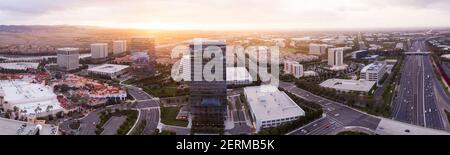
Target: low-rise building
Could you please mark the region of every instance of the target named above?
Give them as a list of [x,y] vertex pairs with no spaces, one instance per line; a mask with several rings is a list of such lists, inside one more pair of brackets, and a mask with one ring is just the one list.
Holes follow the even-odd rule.
[[0,135],[57,135],[59,134],[58,130],[58,126],[46,124],[35,123],[18,121],[16,120],[1,118],[0,116]]
[[378,61],[368,65],[363,68],[360,73],[360,79],[364,80],[371,81],[379,82],[386,73],[387,71],[387,67],[386,62],[382,62]]
[[2,98],[2,104],[4,109],[8,110],[17,111],[20,116],[30,117],[41,117],[55,114],[64,110],[60,105],[56,95],[53,91],[51,87],[43,84],[33,82],[32,79],[18,79],[14,80],[0,80],[0,98]]
[[357,80],[336,79],[328,79],[320,84],[322,87],[335,89],[340,91],[349,92],[369,92],[374,86],[376,82],[375,81]]
[[112,79],[114,79],[119,77],[122,75],[127,73],[128,71],[129,66],[127,65],[108,64],[104,64],[102,65],[90,68],[87,71],[89,74],[105,76],[109,77]]
[[302,116],[305,116],[305,111],[298,106],[287,94],[277,89],[277,87],[269,85],[264,85],[262,86],[248,87],[244,88],[244,93],[250,108],[251,115],[254,121],[254,124],[257,132],[264,128],[275,127],[281,125],[285,123],[291,122],[296,120]]
[[16,62],[14,63],[0,63],[0,67],[1,69],[14,70],[26,71],[27,70],[37,70],[39,66],[39,63],[25,62]]
[[368,56],[368,51],[366,50],[360,50],[352,52],[352,58],[355,59],[360,59]]

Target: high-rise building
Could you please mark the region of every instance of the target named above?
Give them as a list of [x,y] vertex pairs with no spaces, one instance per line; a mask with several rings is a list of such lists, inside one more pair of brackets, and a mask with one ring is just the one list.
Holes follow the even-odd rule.
[[108,44],[106,43],[94,43],[96,44],[91,44],[91,58],[94,59],[100,59],[108,57]]
[[184,81],[189,81],[191,80],[190,76],[191,78],[191,67],[190,63],[191,65],[190,55],[185,55],[181,58],[180,71],[181,75]]
[[291,74],[295,77],[298,78],[302,77],[304,72],[303,65],[302,65],[295,61],[286,61],[284,64],[284,72],[287,74]]
[[127,50],[126,40],[115,40],[117,41],[113,41],[113,54],[115,55],[123,53]]
[[303,76],[304,70],[303,65],[296,63],[298,64],[293,64],[292,67],[293,72],[291,73],[295,76],[293,77],[299,78]]
[[61,48],[57,49],[57,62],[58,66],[60,69],[68,71],[76,69],[79,67],[79,49],[77,48]]
[[309,54],[316,55],[322,55],[326,53],[326,48],[327,50],[328,46],[327,44],[310,44],[309,47]]
[[133,60],[132,68],[133,68],[135,72],[134,73],[145,75],[154,74],[155,70],[156,59],[154,38],[152,37],[132,37],[131,40],[130,50],[132,54],[132,62]]
[[343,48],[330,48],[332,49],[328,49],[328,65],[333,66],[340,66],[344,65],[343,60]]
[[[227,94],[226,71],[226,44],[221,41],[210,40],[202,39],[204,40],[195,39],[189,46],[190,51],[191,69],[190,96],[190,101],[191,113],[193,117],[193,127],[200,127],[204,126],[215,127],[223,127],[226,114],[226,100]],[[223,79],[206,80],[203,71],[207,63],[222,64],[222,66],[215,66],[212,71],[216,76]],[[203,57],[204,52],[215,52],[215,50],[222,50],[218,51],[223,55],[214,55],[210,58]]]

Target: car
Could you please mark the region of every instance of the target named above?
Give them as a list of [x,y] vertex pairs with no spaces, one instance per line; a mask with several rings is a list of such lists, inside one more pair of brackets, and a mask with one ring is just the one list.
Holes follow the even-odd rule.
[[340,114],[336,114],[333,116],[338,117],[340,116]]
[[315,127],[319,124],[314,124],[313,127]]
[[306,134],[308,131],[304,129],[302,129],[301,132]]
[[410,130],[408,129],[405,130],[406,133],[410,133]]

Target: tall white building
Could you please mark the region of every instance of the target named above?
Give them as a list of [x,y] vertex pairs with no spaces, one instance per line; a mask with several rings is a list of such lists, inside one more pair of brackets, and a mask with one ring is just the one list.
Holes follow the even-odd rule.
[[57,63],[59,68],[68,71],[73,70],[78,68],[79,66],[79,49],[77,48],[61,48],[57,49]]
[[343,60],[343,53],[344,49],[342,48],[330,48],[332,49],[328,49],[328,65],[333,66],[342,66],[344,65]]
[[297,63],[299,62],[291,61],[285,61],[284,64],[284,72],[288,74],[292,72],[292,65],[296,63]]
[[292,74],[294,77],[299,78],[303,76],[304,70],[303,65],[302,65],[295,61],[285,61],[284,64],[284,72],[287,74]]
[[91,44],[91,54],[93,59],[97,59],[106,58],[108,55],[108,44],[106,43],[94,43],[96,44]]
[[190,55],[184,55],[181,59],[180,69],[179,71],[181,74],[184,81],[190,81],[191,79],[191,64]]
[[360,79],[363,80],[379,82],[386,73],[387,71],[387,64],[384,62],[375,62],[373,63],[368,65],[363,68],[360,73]]
[[303,76],[304,72],[304,70],[303,65],[296,63],[298,64],[293,64],[292,66],[292,70],[293,72],[291,73],[295,76],[293,77],[299,78]]
[[118,41],[113,41],[113,54],[116,54],[114,55],[124,53],[127,49],[126,40],[116,40]]
[[326,53],[326,50],[328,46],[327,44],[310,44],[309,47],[309,54],[316,55],[322,55]]

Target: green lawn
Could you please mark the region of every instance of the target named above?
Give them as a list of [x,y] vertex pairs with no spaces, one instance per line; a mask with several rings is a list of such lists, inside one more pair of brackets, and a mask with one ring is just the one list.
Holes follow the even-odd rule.
[[188,121],[180,120],[176,120],[176,117],[180,109],[180,107],[161,107],[161,121],[163,124],[170,125],[185,127],[187,127],[188,123]]

